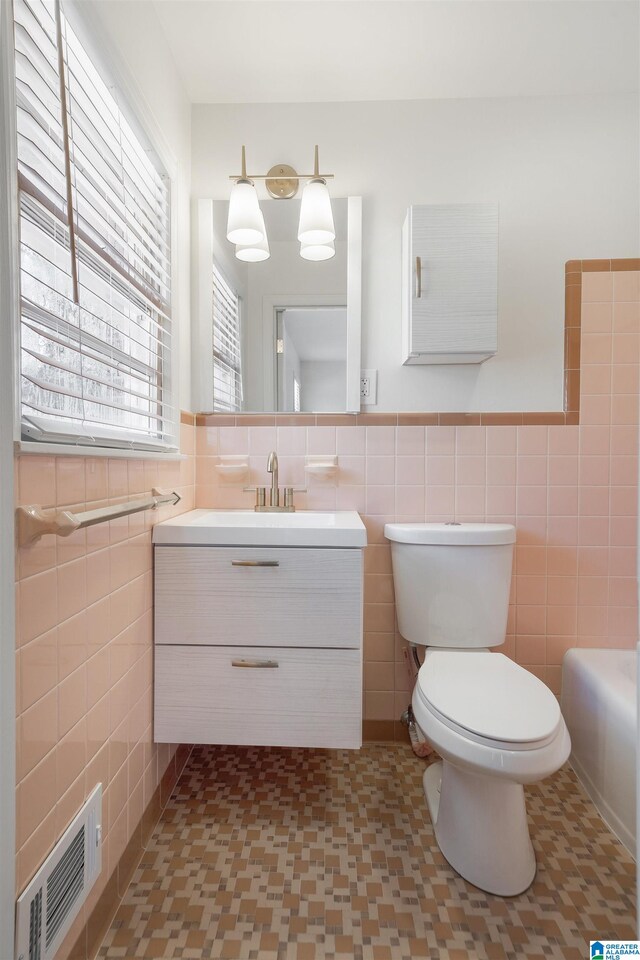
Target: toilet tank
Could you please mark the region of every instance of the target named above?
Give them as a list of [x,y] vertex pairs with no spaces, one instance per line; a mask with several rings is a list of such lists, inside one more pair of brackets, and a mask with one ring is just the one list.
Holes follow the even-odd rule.
[[515,529],[511,524],[450,523],[392,524],[385,525],[384,535],[390,540],[398,625],[401,635],[410,643],[431,647],[464,648],[496,647],[504,642],[507,622]]

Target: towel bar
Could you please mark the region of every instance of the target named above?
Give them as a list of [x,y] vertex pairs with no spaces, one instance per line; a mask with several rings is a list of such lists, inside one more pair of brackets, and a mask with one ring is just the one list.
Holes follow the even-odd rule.
[[167,493],[154,488],[150,497],[130,501],[75,514],[67,510],[44,509],[38,505],[21,506],[16,508],[16,523],[18,544],[22,547],[32,544],[46,534],[53,534],[65,537],[79,529],[157,507],[169,503],[176,505],[181,499],[177,492]]

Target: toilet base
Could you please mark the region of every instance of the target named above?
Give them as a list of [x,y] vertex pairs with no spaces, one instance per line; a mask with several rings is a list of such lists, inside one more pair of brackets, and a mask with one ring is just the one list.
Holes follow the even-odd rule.
[[483,776],[457,767],[446,760],[429,766],[423,776],[423,786],[437,841],[442,853],[451,866],[466,880],[486,892],[501,896],[515,896],[525,891],[533,881],[536,871],[536,861],[528,830],[523,786],[515,782]]

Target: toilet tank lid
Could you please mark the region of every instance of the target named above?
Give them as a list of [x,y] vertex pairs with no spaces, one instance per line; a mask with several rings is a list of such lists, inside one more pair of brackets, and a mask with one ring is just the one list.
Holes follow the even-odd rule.
[[413,544],[456,545],[510,544],[515,542],[516,534],[514,525],[501,523],[391,523],[385,525],[384,534],[387,539],[396,542]]

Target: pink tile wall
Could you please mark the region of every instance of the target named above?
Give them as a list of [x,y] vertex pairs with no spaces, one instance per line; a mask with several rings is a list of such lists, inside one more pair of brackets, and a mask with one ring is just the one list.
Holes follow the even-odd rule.
[[[382,533],[385,521],[460,520],[506,521],[517,525],[517,539],[508,630],[504,651],[560,692],[562,656],[570,646],[632,646],[637,634],[636,550],[638,459],[638,379],[640,348],[640,272],[583,273],[581,426],[467,427],[370,426],[200,427],[196,429],[196,503],[198,507],[250,507],[253,499],[236,485],[222,482],[215,471],[218,454],[247,454],[253,483],[267,483],[266,451],[278,450],[281,483],[309,486],[309,493],[296,495],[300,508],[357,510],[362,514],[370,536],[365,561],[365,719],[396,720],[408,702],[409,679],[403,660],[403,643],[396,630],[390,551]],[[339,472],[333,480],[305,478],[304,454],[338,454]]]
[[73,510],[91,509],[148,493],[155,487],[179,490],[182,503],[88,528],[66,539],[45,536],[35,545],[17,550],[17,813],[16,885],[21,891],[98,781],[103,783],[103,871],[84,910],[86,915],[101,893],[175,752],[175,745],[155,745],[152,741],[152,572],[151,526],[160,520],[194,508],[194,426],[182,425],[181,449],[186,458],[181,461],[135,460],[28,455],[16,458],[17,504],[67,507]]

